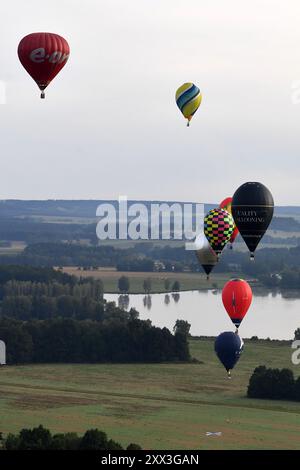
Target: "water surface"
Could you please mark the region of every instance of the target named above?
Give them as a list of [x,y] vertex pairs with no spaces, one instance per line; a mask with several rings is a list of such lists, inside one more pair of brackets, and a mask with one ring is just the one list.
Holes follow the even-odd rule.
[[[164,327],[172,330],[177,319],[187,320],[191,325],[191,335],[200,335],[215,336],[223,331],[234,330],[234,326],[228,316],[223,306],[220,291],[188,291],[177,294],[154,294],[150,296],[140,295],[129,295],[127,300],[128,304],[127,308],[133,307],[139,311],[141,319],[150,319],[155,326]],[[284,293],[286,294],[263,292],[254,293],[252,304],[240,327],[241,336],[247,338],[254,336],[261,338],[282,339],[293,339],[295,329],[300,328],[300,292]],[[105,298],[109,301],[114,301],[118,304],[120,296],[116,294],[105,294]]]

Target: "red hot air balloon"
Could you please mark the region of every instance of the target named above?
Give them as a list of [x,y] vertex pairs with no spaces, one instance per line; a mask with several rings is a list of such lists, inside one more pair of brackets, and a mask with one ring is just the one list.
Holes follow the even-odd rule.
[[18,48],[18,53],[19,59],[23,66],[29,74],[35,81],[42,92],[41,94],[41,98],[45,98],[45,94],[44,90],[65,65],[68,59],[70,51],[67,41],[62,37],[56,34],[39,32],[26,35],[20,42]]
[[237,236],[239,233],[239,231],[237,227],[236,226],[235,224],[234,230],[230,239],[230,243],[231,243],[230,247],[232,248],[232,244],[235,240]]
[[[231,214],[232,214],[231,207],[232,201],[232,197],[227,197],[220,203],[219,208],[225,210]],[[235,224],[234,226],[234,229],[230,239],[230,247],[232,250],[232,245],[236,238],[239,233],[239,231]]]
[[222,201],[219,206],[222,210],[223,209],[227,210],[227,212],[231,213],[231,209],[232,197],[228,197],[223,200]]
[[227,282],[224,287],[222,291],[222,298],[223,304],[229,316],[237,329],[247,312],[251,304],[252,300],[252,291],[250,286],[245,280],[239,279],[234,279]]

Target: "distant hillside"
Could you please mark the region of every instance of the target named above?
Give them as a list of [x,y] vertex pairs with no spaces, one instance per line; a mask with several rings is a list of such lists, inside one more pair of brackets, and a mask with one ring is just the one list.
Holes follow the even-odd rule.
[[[118,201],[114,200],[33,200],[0,200],[0,217],[60,217],[95,218],[98,205],[102,203],[112,203],[118,210]],[[277,206],[274,213],[278,216],[300,217],[300,206]],[[176,203],[183,204],[185,203],[178,201],[142,201],[131,200],[127,202],[130,205],[134,203],[143,203],[148,207],[153,203],[159,204],[164,203],[172,204]],[[205,212],[217,206],[217,204],[205,203]]]
[[[27,244],[46,242],[75,241],[88,241],[93,244],[97,243],[96,232],[96,226],[98,219],[95,214],[100,203],[112,203],[118,213],[119,207],[118,201],[100,200],[56,200],[34,201],[8,200],[0,202],[0,241],[5,242],[17,241]],[[276,216],[274,217],[270,226],[271,231],[264,237],[264,243],[285,246],[295,246],[300,244],[300,207],[278,207],[275,212]],[[149,218],[151,213],[150,208],[151,203],[160,204],[164,203],[169,205],[176,204],[182,205],[187,203],[172,201],[128,201],[128,207],[137,202],[145,204],[149,211]],[[217,205],[211,204],[205,204],[205,213]],[[136,216],[132,216],[127,218],[129,223]],[[150,218],[148,223],[149,239],[150,237]],[[162,234],[162,224],[160,220],[159,230]],[[173,222],[171,218],[171,234],[173,229]]]

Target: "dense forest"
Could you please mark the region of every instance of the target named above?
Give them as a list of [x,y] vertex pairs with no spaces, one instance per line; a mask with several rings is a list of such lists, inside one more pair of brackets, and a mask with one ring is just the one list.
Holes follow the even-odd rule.
[[11,364],[19,363],[68,362],[140,362],[189,361],[190,357],[187,338],[188,334],[180,327],[180,323],[175,326],[173,335],[168,329],[153,327],[150,321],[140,321],[138,312],[132,308],[129,312],[116,306],[114,302],[107,303],[103,298],[103,289],[101,281],[90,279],[77,279],[50,268],[38,268],[14,266],[5,267],[1,266],[0,271],[1,310],[0,315],[0,337],[7,345],[7,362]]
[[166,328],[160,328],[152,326],[150,321],[142,321],[137,318],[137,312],[132,310],[127,314],[112,307],[110,317],[103,321],[65,319],[33,320],[22,321],[5,318],[0,319],[0,337],[7,345],[7,364],[28,363],[124,363],[184,361],[189,361],[190,357],[187,337],[179,331],[173,334]]

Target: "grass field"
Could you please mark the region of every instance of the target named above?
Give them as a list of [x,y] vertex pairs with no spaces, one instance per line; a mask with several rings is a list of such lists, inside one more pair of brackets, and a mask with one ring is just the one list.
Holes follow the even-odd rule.
[[[86,429],[97,427],[107,432],[110,437],[126,445],[135,441],[147,449],[300,449],[300,403],[247,399],[246,392],[249,377],[256,366],[262,364],[275,367],[291,367],[291,347],[275,342],[247,342],[244,353],[233,372],[233,378],[229,381],[222,366],[218,363],[213,350],[213,340],[201,340],[191,340],[191,349],[193,356],[201,360],[203,364],[75,365],[54,365],[8,366],[0,368],[0,429],[3,433],[14,432],[25,426],[35,426],[41,423],[54,432],[75,431],[82,434]],[[206,431],[222,431],[221,437],[206,437]],[[294,367],[295,376],[300,372],[300,366]]]
[[80,277],[92,277],[96,279],[102,279],[105,293],[118,293],[118,281],[121,276],[125,276],[129,278],[130,282],[130,294],[135,294],[144,293],[143,283],[145,279],[150,278],[152,282],[152,288],[151,293],[160,293],[165,292],[164,283],[166,279],[170,279],[170,288],[177,279],[180,283],[180,291],[198,290],[216,288],[222,288],[229,278],[234,277],[234,273],[227,273],[213,274],[209,280],[206,279],[206,275],[201,273],[172,273],[150,272],[125,272],[117,271],[113,268],[108,269],[90,270],[85,271],[79,270],[75,267],[64,267],[63,272]]

